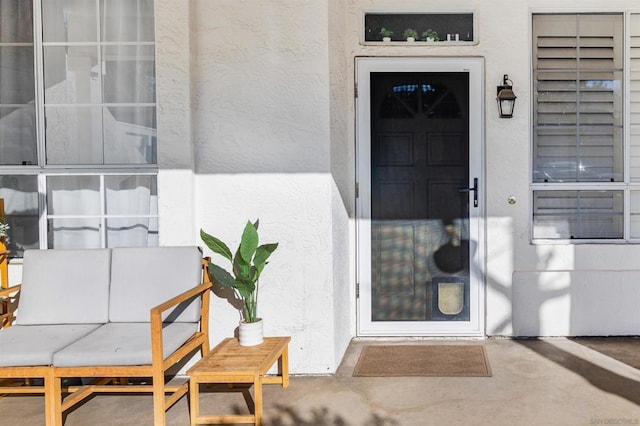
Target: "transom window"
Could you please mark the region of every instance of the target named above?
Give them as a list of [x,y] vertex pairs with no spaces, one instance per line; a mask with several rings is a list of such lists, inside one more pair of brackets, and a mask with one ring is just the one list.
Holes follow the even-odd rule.
[[10,247],[13,256],[19,256],[27,248],[86,248],[131,245],[157,245],[156,124],[154,0],[3,0],[0,4],[0,198],[4,198],[10,230]]
[[[638,240],[640,234],[640,14],[630,14],[630,40],[625,42],[625,13],[613,14],[533,14],[533,21],[533,146],[532,169],[533,221],[533,240],[603,241]],[[627,71],[625,65],[627,57],[631,66]]]

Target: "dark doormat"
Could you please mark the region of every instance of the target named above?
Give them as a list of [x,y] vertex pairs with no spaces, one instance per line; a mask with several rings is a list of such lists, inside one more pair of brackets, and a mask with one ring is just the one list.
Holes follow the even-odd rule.
[[353,373],[357,377],[390,377],[413,376],[447,376],[470,377],[488,377],[492,376],[484,345],[367,345],[363,349]]

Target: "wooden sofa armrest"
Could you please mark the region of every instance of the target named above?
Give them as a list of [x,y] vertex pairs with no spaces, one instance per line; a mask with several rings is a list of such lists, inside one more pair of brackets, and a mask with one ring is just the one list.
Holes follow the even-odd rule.
[[15,302],[21,289],[21,285],[15,285],[15,286],[0,289],[0,329],[9,327],[15,319],[14,310],[15,312]]
[[7,297],[14,293],[19,292],[21,288],[20,284],[11,287],[5,288],[0,289],[0,297]]
[[184,292],[174,297],[151,309],[150,314],[152,323],[155,317],[157,322],[158,318],[161,322],[161,316],[163,312],[173,307],[198,295],[199,294],[204,293],[212,287],[212,283],[205,283]]
[[[199,295],[202,295],[202,300],[200,324],[201,330],[208,342],[208,318],[209,300],[208,293],[213,283],[207,282],[184,292],[151,309],[150,313],[151,327],[152,353],[152,362],[156,369],[164,362],[162,339],[162,313],[182,303]],[[208,352],[208,346],[204,352]]]

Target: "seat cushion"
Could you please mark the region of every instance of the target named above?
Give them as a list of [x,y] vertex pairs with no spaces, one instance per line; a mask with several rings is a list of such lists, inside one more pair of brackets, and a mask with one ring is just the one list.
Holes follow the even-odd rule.
[[[112,260],[109,317],[110,322],[150,322],[150,309],[202,283],[202,254],[197,246],[191,247],[165,247],[119,248],[112,249]],[[173,322],[198,322],[200,313],[199,298],[165,313],[163,318]]]
[[[81,339],[55,354],[53,360],[54,366],[59,367],[118,365],[150,365],[152,360],[150,323],[108,323]],[[198,323],[165,323],[163,330],[163,353],[165,357],[172,353],[191,337],[198,329]]]
[[60,325],[14,325],[0,332],[0,367],[15,366],[42,366],[51,365],[53,361],[53,354],[99,328],[101,324],[62,324]]
[[22,284],[16,321],[18,325],[73,324],[107,323],[108,318],[111,249],[89,249],[87,250],[28,250],[24,253]]

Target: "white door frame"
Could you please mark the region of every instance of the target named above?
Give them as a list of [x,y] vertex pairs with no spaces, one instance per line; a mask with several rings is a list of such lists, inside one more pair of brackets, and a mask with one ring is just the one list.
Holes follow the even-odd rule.
[[[357,217],[357,274],[359,293],[357,301],[357,335],[362,336],[484,336],[485,305],[484,300],[485,291],[484,274],[485,255],[484,228],[484,125],[484,59],[479,57],[422,58],[381,58],[356,58],[356,85],[358,96],[356,100],[356,172],[359,194],[356,201]],[[479,178],[478,208],[473,207],[474,200],[470,199],[470,238],[477,241],[477,250],[471,254],[470,301],[470,321],[372,321],[371,302],[371,187],[370,142],[371,138],[370,113],[370,75],[374,72],[469,72],[469,187],[473,187],[473,177]]]

